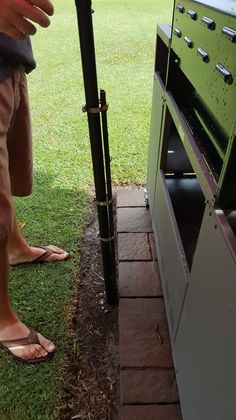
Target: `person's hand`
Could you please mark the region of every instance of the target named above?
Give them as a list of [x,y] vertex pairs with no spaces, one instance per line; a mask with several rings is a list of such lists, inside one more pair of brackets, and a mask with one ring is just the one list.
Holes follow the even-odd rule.
[[53,6],[50,0],[0,0],[0,31],[10,36],[15,39],[19,40],[24,39],[25,35],[34,35],[36,32],[36,28],[32,22],[36,23],[43,27],[48,27],[50,23],[48,16],[52,16],[54,11]]

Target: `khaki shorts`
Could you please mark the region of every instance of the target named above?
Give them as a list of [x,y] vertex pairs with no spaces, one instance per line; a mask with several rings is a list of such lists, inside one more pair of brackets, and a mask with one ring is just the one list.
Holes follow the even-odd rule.
[[26,196],[31,194],[32,188],[32,148],[31,125],[26,77],[22,68],[18,68],[4,83],[0,84],[0,240],[7,238],[12,230],[13,217],[12,200],[12,195],[19,196]]

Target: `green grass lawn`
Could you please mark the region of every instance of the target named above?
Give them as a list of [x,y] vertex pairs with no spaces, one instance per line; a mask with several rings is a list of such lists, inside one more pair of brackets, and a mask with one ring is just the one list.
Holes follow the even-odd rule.
[[[49,30],[39,30],[32,42],[39,67],[28,77],[32,111],[34,139],[35,177],[34,193],[31,197],[17,200],[16,204],[19,222],[25,222],[24,234],[32,245],[58,244],[71,252],[72,257],[68,262],[26,268],[16,268],[11,271],[10,291],[13,304],[25,323],[47,335],[56,343],[58,350],[52,362],[33,366],[17,364],[1,351],[0,396],[0,420],[56,419],[62,403],[61,399],[66,381],[67,360],[64,351],[66,345],[74,340],[70,336],[70,320],[73,313],[73,298],[76,284],[79,279],[79,259],[84,229],[89,216],[88,191],[92,183],[91,160],[86,115],[81,112],[84,98],[76,15],[74,1],[54,0],[55,14]],[[171,22],[172,0],[109,0],[93,0],[94,22],[99,87],[105,89],[110,107],[108,114],[113,182],[145,184],[152,89],[156,22]]]

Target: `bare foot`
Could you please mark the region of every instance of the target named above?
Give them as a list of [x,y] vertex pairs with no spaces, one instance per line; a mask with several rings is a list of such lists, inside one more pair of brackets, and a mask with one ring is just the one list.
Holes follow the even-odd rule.
[[53,343],[38,333],[33,332],[20,321],[19,320],[7,326],[2,329],[0,327],[0,342],[3,348],[7,349],[12,355],[19,359],[23,361],[33,361],[35,360],[40,361],[41,358],[45,358],[50,353],[54,353],[55,347]]
[[43,248],[39,247],[28,247],[23,250],[18,254],[16,253],[13,255],[9,255],[9,262],[11,266],[14,266],[22,264],[27,264],[39,262],[43,262],[64,261],[69,258],[69,253],[58,247],[53,245],[49,245]]

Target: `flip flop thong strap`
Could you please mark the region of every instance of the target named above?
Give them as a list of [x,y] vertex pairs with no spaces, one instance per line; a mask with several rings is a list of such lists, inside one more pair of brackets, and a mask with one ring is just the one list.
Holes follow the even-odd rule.
[[3,346],[9,349],[10,348],[25,346],[33,344],[40,344],[39,341],[37,332],[34,332],[36,331],[30,329],[29,335],[28,336],[24,338],[16,339],[11,340],[1,341],[2,346]]
[[37,263],[45,261],[47,257],[53,254],[54,253],[56,253],[53,250],[48,247],[39,247],[45,250],[45,252],[34,260],[33,259],[32,263]]

